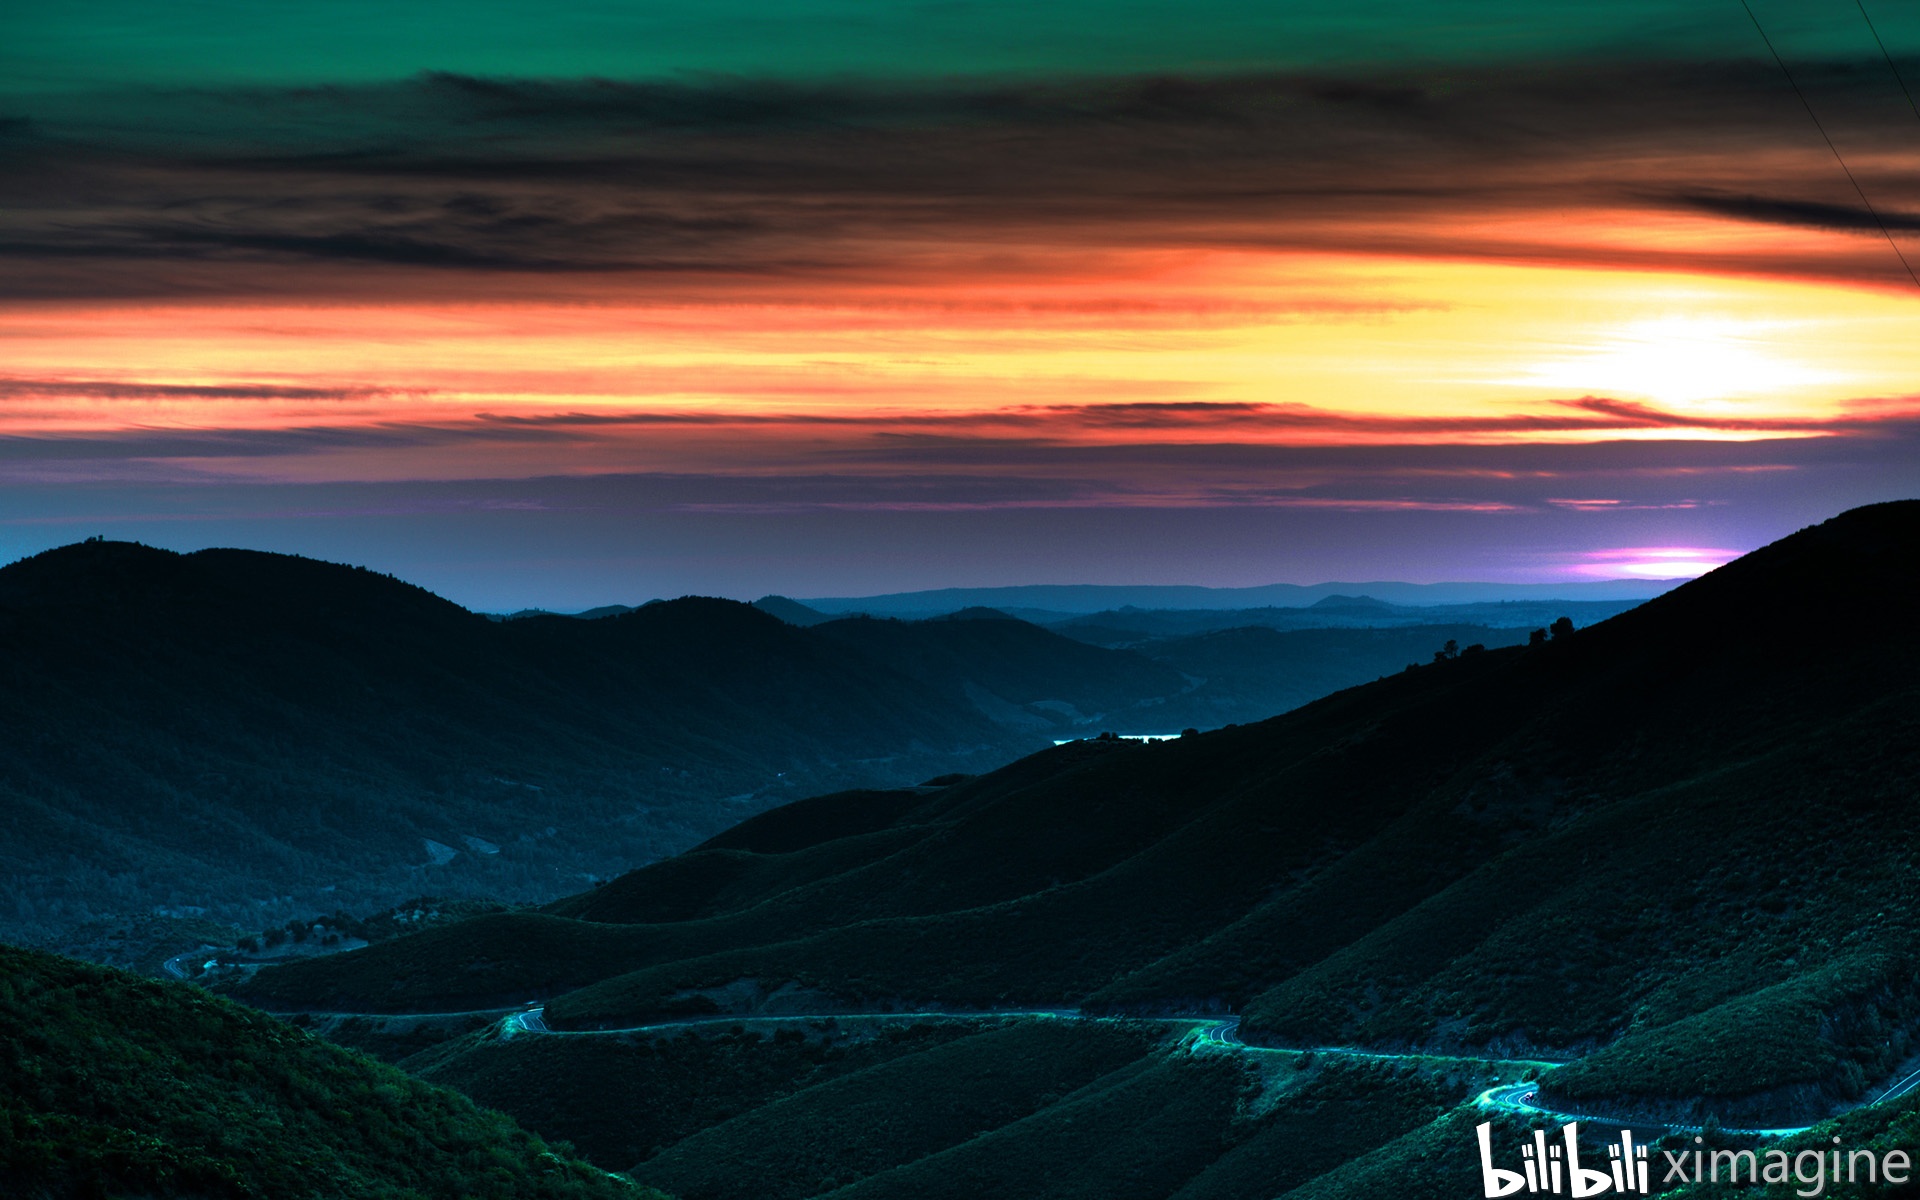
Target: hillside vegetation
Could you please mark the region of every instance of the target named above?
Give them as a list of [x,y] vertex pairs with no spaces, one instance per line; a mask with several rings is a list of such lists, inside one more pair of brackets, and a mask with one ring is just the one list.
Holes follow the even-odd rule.
[[450,1090],[425,1083],[186,985],[164,984],[55,956],[0,946],[0,1194],[27,1200],[90,1196],[300,1200],[304,1198],[497,1198],[501,1200],[664,1200],[658,1194],[590,1166]]
[[[1345,1044],[1582,1058],[1544,1082],[1547,1097],[1749,1120],[1821,1115],[1889,1079],[1915,1051],[1916,781],[1920,779],[1920,629],[1905,614],[1920,582],[1920,503],[1864,508],[1793,536],[1608,622],[1535,645],[1466,653],[1338,694],[1271,721],[1151,745],[1073,743],[945,788],[812,799],[800,817],[771,812],[687,853],[535,914],[504,914],[328,959],[265,970],[240,993],[265,1006],[400,1011],[531,988],[554,1027],[616,1026],[666,1014],[1074,1006],[1115,1013],[1240,1010],[1247,1039],[1281,1045]],[[1796,637],[1835,610],[1859,615],[1852,636]]]

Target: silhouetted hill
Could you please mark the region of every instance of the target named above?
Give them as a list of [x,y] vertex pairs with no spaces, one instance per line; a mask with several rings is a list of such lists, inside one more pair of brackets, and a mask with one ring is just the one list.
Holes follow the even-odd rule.
[[828,615],[818,612],[798,602],[782,596],[768,595],[753,602],[754,607],[770,614],[789,624],[804,627],[809,627],[834,619]]
[[634,606],[613,604],[601,606],[573,613],[556,613],[542,609],[525,609],[506,614],[481,614],[491,620],[504,621],[520,620],[532,617],[561,616],[584,620],[593,620],[620,615],[633,611]]
[[1359,612],[1387,613],[1394,610],[1396,606],[1370,596],[1351,596],[1336,594],[1325,597],[1308,606],[1312,609],[1324,611]]
[[[785,823],[774,817],[541,914],[503,914],[323,960],[265,970],[240,993],[267,1006],[391,1010],[455,1008],[483,995],[545,995],[550,1025],[586,1029],[672,1013],[751,1012],[768,1003],[835,1009],[1069,1007],[1135,1013],[1234,1008],[1250,1041],[1575,1056],[1542,1087],[1556,1101],[1759,1120],[1818,1115],[1909,1069],[1920,1019],[1916,782],[1920,782],[1920,628],[1907,615],[1920,578],[1920,501],[1863,508],[1799,533],[1606,623],[1537,645],[1467,653],[1340,693],[1270,721],[1156,744],[1075,742],[944,789],[820,798]],[[1857,615],[1849,633],[1812,634],[1834,610]]]
[[[129,543],[85,542],[0,568],[0,752],[0,934],[56,940],[64,930],[163,911],[257,928],[343,909],[364,911],[422,894],[542,901],[688,846],[760,809],[838,786],[892,784],[991,768],[1061,737],[1108,728],[1156,732],[1194,680],[1138,654],[1088,645],[995,613],[935,621],[837,620],[807,630],[738,602],[688,597],[587,619],[538,613],[491,620],[386,575],[289,556],[220,549],[182,555]],[[1243,706],[1200,710],[1209,724],[1264,711]]]
[[961,609],[933,619],[950,621],[959,620],[1016,620],[1021,619],[999,609],[982,606],[974,606]]
[[0,1191],[9,1197],[298,1198],[397,1196],[445,1198],[658,1198],[658,1194],[552,1149],[498,1113],[481,1109],[457,1092],[420,1081],[186,985],[157,983],[68,959],[0,946]]
[[494,623],[418,588],[362,569],[233,549],[182,555],[126,543],[91,542],[52,551],[0,569],[0,932],[42,935],[110,913],[181,907],[251,926],[433,892],[543,899],[692,843],[759,808],[838,784],[912,781],[959,767],[980,770],[1040,743],[873,659],[729,600],[678,599],[591,622],[545,615]]
[[91,540],[0,569],[0,797],[8,836],[0,848],[0,934],[47,939],[106,920],[160,913],[258,927],[431,894],[542,901],[692,844],[754,811],[838,786],[887,785],[990,768],[1059,738],[1107,730],[1146,734],[1254,720],[1429,655],[1447,637],[1501,638],[1468,628],[1351,633],[1308,646],[1246,632],[1216,639],[1162,639],[1148,655],[1099,647],[981,608],[926,622],[845,618],[803,629],[748,605],[691,596],[585,618],[534,612],[496,621],[370,570],[252,551],[177,552]]

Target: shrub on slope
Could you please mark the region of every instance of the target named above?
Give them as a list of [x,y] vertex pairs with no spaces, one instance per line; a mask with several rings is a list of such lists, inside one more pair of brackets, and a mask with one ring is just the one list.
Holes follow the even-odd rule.
[[1190,1057],[1175,1050],[1115,1072],[1031,1116],[950,1148],[827,1194],[839,1200],[975,1200],[986,1195],[1009,1200],[1160,1200],[1225,1150],[1232,1117],[1251,1085],[1243,1065],[1225,1056]]
[[1073,1022],[1022,1020],[893,1060],[802,1091],[685,1140],[634,1169],[634,1176],[686,1200],[725,1200],[749,1184],[758,1200],[800,1200],[943,1150],[1027,1116],[1141,1057],[1166,1037],[1165,1029]]
[[1296,1086],[1285,1089],[1257,1119],[1246,1121],[1252,1132],[1173,1195],[1172,1200],[1267,1200],[1400,1138],[1444,1114],[1470,1089],[1491,1081],[1481,1073],[1437,1074],[1383,1062],[1331,1059]]

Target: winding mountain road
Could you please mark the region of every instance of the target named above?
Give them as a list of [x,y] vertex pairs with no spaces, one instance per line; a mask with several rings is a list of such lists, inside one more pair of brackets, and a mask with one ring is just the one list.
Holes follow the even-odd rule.
[[[1101,1018],[1072,1009],[1038,1010],[927,1011],[756,1016],[737,1015],[683,1019],[615,1028],[587,1030],[554,1030],[544,1020],[544,1006],[535,1005],[507,1015],[499,1028],[503,1041],[522,1034],[567,1037],[607,1036],[640,1033],[661,1033],[715,1026],[768,1023],[799,1023],[832,1020],[948,1020],[1011,1017],[1093,1021]],[[1400,1053],[1364,1050],[1348,1047],[1271,1047],[1248,1044],[1239,1038],[1239,1017],[1174,1016],[1145,1018],[1171,1025],[1192,1025],[1186,1041],[1193,1050],[1213,1050],[1250,1055],[1312,1055],[1382,1061],[1453,1060],[1486,1066],[1533,1067],[1537,1073],[1563,1064],[1549,1060],[1503,1059],[1424,1053]],[[1541,1116],[1564,1124],[1574,1122],[1698,1133],[1702,1127],[1654,1120],[1564,1111],[1537,1104],[1538,1079],[1489,1087],[1474,1099],[1478,1107],[1526,1116]],[[1857,1108],[1895,1099],[1920,1086],[1920,1071],[1914,1071]],[[1810,1126],[1757,1128],[1721,1127],[1725,1133],[1772,1138],[1804,1132]]]

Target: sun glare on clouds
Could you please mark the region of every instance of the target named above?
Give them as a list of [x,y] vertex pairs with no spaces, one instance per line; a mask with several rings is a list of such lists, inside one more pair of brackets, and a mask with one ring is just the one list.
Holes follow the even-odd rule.
[[1785,323],[1682,315],[1643,319],[1597,335],[1593,347],[1527,369],[1524,383],[1565,389],[1576,393],[1631,397],[1693,411],[1694,415],[1722,415],[1737,401],[1762,396],[1775,396],[1831,385],[1843,377],[1836,371],[1808,364],[1774,350]]

